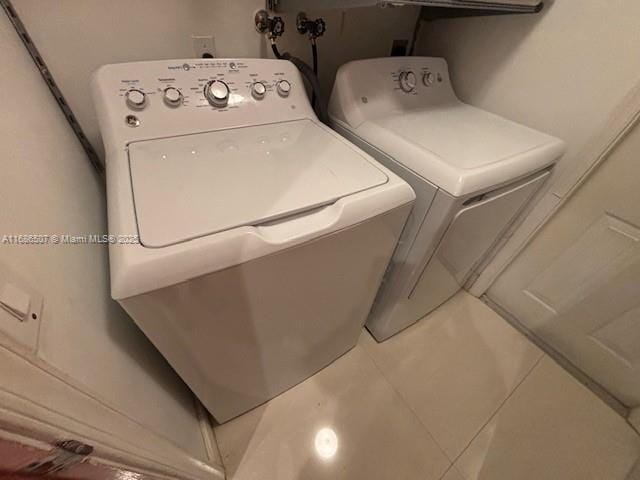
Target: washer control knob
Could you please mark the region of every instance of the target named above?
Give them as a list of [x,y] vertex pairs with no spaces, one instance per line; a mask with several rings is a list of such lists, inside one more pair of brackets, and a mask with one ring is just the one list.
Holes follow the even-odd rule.
[[226,83],[220,80],[212,80],[205,85],[204,92],[205,97],[211,106],[218,108],[223,108],[228,104],[230,92],[229,88]]
[[183,96],[180,90],[174,87],[169,87],[164,90],[163,100],[164,99],[165,104],[171,107],[176,107],[180,106],[183,102]]
[[265,97],[266,93],[266,86],[261,82],[256,82],[252,85],[251,89],[251,93],[253,97],[257,100],[261,100]]
[[422,79],[424,85],[428,87],[434,84],[435,78],[434,74],[430,72],[425,72]]
[[146,95],[143,91],[136,89],[131,89],[125,93],[126,103],[131,109],[140,110],[144,108],[147,102]]
[[289,81],[285,80],[279,80],[276,85],[278,94],[282,97],[288,97],[290,93],[291,89],[291,85]]
[[408,93],[413,91],[416,86],[416,78],[415,74],[411,71],[404,71],[400,73],[399,80],[400,87],[403,91]]

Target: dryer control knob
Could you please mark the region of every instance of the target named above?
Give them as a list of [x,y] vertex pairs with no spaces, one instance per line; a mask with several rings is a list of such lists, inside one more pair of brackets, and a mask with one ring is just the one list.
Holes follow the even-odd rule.
[[146,105],[146,95],[143,91],[136,89],[131,89],[125,93],[126,103],[130,108],[135,110],[139,110],[143,109]]
[[425,86],[432,86],[435,80],[434,74],[430,72],[425,72],[422,79]]
[[207,83],[204,88],[204,94],[209,104],[217,108],[223,108],[228,104],[230,92],[229,88],[226,83],[220,80],[212,80]]
[[266,93],[266,86],[261,82],[255,82],[251,87],[251,93],[253,97],[257,100],[261,100],[265,97]]
[[399,80],[400,87],[403,91],[408,93],[413,91],[416,86],[416,77],[413,71],[404,71],[400,73]]
[[181,92],[177,88],[173,87],[169,87],[164,90],[164,96],[163,94],[164,101],[168,106],[172,107],[176,107],[180,106],[183,102],[183,96]]
[[291,89],[291,85],[289,81],[285,80],[279,80],[276,85],[278,94],[282,97],[288,97],[290,93]]

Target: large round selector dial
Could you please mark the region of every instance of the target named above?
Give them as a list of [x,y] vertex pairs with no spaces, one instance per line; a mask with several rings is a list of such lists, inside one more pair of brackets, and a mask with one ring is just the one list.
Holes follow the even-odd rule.
[[224,107],[228,104],[229,98],[230,93],[229,88],[226,83],[220,80],[212,80],[206,84],[204,90],[204,94],[209,103],[216,108],[220,108]]
[[265,97],[266,93],[266,86],[261,82],[255,82],[251,87],[251,93],[253,97],[257,100],[261,100]]
[[291,89],[291,85],[289,81],[285,80],[279,80],[276,85],[277,90],[278,94],[282,97],[288,97],[290,93]]
[[127,91],[125,95],[126,100],[126,104],[131,108],[135,110],[139,110],[143,109],[146,105],[146,94],[140,90],[136,89],[132,89]]
[[424,86],[430,86],[434,84],[435,78],[434,74],[430,72],[425,72],[422,78]]
[[399,80],[400,87],[403,91],[408,93],[413,91],[416,86],[416,77],[413,71],[404,71],[400,73]]
[[169,87],[164,90],[163,97],[164,101],[168,106],[172,107],[176,107],[180,106],[183,102],[183,96],[181,91],[174,87]]

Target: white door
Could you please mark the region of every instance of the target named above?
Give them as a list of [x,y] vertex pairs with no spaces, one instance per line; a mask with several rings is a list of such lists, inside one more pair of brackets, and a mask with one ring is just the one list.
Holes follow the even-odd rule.
[[628,406],[640,406],[640,127],[636,126],[614,149],[602,164],[543,228],[534,239],[497,280],[488,292],[488,296]]

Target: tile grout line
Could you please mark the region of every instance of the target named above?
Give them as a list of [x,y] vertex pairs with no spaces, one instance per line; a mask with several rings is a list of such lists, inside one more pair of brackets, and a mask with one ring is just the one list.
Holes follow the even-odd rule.
[[450,466],[442,475],[438,480],[442,480],[452,469],[455,469],[455,465],[452,463]]
[[[496,409],[489,417],[479,428],[470,440],[455,458],[451,459],[432,433],[415,411],[408,403],[400,391],[392,384],[374,358],[363,345],[359,344],[366,353],[382,376],[420,423],[453,466],[488,423],[492,420],[514,393],[543,359],[547,355],[534,344],[527,337],[523,335],[525,339],[540,351],[540,356],[522,378],[514,387]],[[364,333],[372,337],[373,341],[377,343],[365,327]]]
[[[390,381],[387,377],[384,372],[367,349],[362,344],[357,344],[362,348],[382,377],[385,382],[389,385],[392,390],[398,397],[401,401],[408,409],[414,417],[427,433],[450,464],[440,477],[439,480],[441,480],[451,468],[454,464],[453,463],[443,448],[437,440],[412,407],[408,403],[404,397]],[[371,336],[374,342],[378,343],[365,328],[364,333]]]
[[625,419],[629,417],[629,409],[601,385],[575,365],[566,357],[560,352],[547,343],[519,321],[514,315],[486,295],[482,295],[481,301],[499,315],[516,330],[541,350],[576,380],[588,389],[610,408],[619,415]]
[[482,431],[501,410],[508,401],[545,357],[547,356],[542,350],[540,356],[529,370],[511,391],[489,417],[481,426],[458,455],[451,461],[454,466],[456,463],[469,447]]

